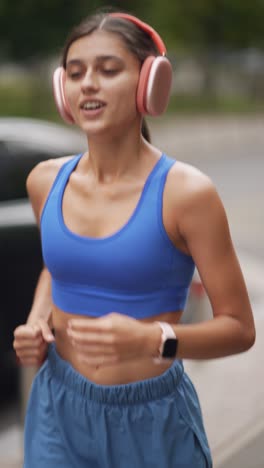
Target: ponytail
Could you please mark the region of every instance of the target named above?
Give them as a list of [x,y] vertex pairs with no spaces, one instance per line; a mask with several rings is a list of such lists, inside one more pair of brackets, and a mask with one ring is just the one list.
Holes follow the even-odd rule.
[[143,137],[150,143],[151,143],[151,137],[150,133],[149,128],[145,119],[144,117],[142,121],[141,132]]

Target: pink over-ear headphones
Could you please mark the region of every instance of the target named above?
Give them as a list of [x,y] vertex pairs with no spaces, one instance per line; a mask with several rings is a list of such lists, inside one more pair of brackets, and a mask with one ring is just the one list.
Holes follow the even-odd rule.
[[[155,116],[162,114],[165,110],[168,104],[172,80],[172,68],[170,62],[165,56],[166,52],[166,48],[160,36],[152,27],[133,16],[125,13],[110,13],[109,16],[128,20],[132,22],[149,34],[155,44],[161,55],[156,57],[151,55],[146,58],[142,65],[139,78],[136,98],[137,108],[140,113]],[[75,123],[65,95],[64,86],[66,74],[63,67],[60,67],[55,70],[53,77],[53,89],[56,106],[62,118],[68,123]]]

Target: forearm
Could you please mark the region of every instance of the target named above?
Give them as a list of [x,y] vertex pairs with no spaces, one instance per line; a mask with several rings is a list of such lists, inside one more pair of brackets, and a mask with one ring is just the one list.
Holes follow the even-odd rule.
[[[178,339],[177,359],[211,359],[236,354],[247,350],[253,345],[255,336],[254,327],[246,327],[236,319],[229,316],[223,315],[207,321],[195,324],[182,324],[172,325]],[[160,338],[160,332],[158,324],[153,324],[157,326],[151,338],[152,344],[152,348],[157,350]]]
[[50,274],[46,268],[44,267],[40,274],[38,282],[36,288],[31,309],[26,323],[31,323],[35,322],[40,319],[44,319],[47,323],[50,319],[52,307],[51,290],[51,279]]

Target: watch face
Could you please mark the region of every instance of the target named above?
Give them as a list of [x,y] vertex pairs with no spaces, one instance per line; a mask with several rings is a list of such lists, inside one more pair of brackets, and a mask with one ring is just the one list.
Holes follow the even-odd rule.
[[177,348],[177,339],[175,338],[168,338],[164,343],[163,351],[162,356],[164,358],[173,358],[176,356]]

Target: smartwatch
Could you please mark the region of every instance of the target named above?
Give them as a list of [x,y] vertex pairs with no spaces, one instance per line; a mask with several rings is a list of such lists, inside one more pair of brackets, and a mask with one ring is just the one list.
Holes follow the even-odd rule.
[[154,362],[156,363],[160,363],[165,360],[171,360],[175,359],[177,353],[178,341],[178,340],[175,333],[173,328],[169,323],[163,322],[155,322],[158,323],[162,331],[161,340],[158,350],[158,357],[154,357]]

